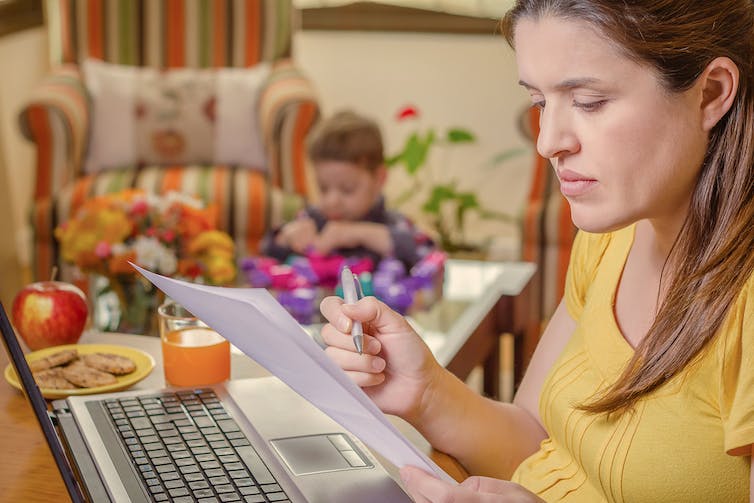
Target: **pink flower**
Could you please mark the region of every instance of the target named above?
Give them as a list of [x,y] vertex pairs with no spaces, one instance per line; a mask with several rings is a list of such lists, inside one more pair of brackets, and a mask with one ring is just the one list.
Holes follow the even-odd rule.
[[402,120],[410,118],[419,118],[419,109],[412,105],[407,105],[400,109],[397,114],[397,120]]
[[148,205],[145,199],[137,199],[133,204],[131,208],[132,214],[137,215],[146,215],[148,211]]
[[104,258],[108,257],[111,253],[111,246],[108,242],[104,241],[100,241],[95,247],[94,252],[96,256],[100,258]]
[[145,235],[149,237],[155,237],[157,234],[157,229],[153,227],[150,227],[145,230]]
[[164,230],[162,234],[162,238],[165,242],[169,243],[173,241],[175,239],[176,235],[175,231],[171,229],[166,229],[168,230]]

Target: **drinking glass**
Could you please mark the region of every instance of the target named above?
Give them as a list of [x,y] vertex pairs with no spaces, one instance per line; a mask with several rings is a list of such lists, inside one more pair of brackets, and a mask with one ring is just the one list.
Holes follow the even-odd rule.
[[158,308],[159,327],[161,340],[165,378],[168,383],[174,386],[201,386],[219,383],[230,378],[230,343],[224,338],[193,315],[176,301],[168,300]]

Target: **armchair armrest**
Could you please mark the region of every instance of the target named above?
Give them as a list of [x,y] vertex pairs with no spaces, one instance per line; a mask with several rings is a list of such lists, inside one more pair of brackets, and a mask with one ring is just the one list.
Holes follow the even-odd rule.
[[306,167],[306,150],[305,145],[306,137],[319,115],[319,107],[314,90],[310,82],[293,64],[291,60],[281,60],[274,64],[270,75],[261,94],[259,111],[261,128],[263,132],[263,137],[268,156],[270,181],[273,185],[281,188],[288,192],[294,192],[306,197],[308,193],[308,179]]
[[63,65],[56,68],[33,90],[30,98],[21,110],[19,117],[20,126],[24,135],[37,146],[37,161],[34,200],[38,201],[51,197],[76,176],[81,167],[81,161],[84,153],[89,124],[89,110],[86,91],[78,68],[74,65]]

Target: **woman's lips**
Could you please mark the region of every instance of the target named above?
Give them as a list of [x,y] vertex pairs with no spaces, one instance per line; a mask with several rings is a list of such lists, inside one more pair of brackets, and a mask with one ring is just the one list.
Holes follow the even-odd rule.
[[562,194],[567,197],[577,197],[584,194],[596,186],[598,182],[596,179],[592,179],[578,173],[568,170],[558,171],[558,177],[560,181],[560,189]]

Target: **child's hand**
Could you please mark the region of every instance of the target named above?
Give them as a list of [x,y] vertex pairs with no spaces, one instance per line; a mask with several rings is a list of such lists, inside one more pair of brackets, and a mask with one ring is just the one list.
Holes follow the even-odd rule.
[[283,226],[277,236],[275,242],[280,246],[286,246],[294,252],[298,254],[303,255],[307,252],[309,247],[316,241],[317,235],[316,223],[310,218],[306,217],[294,220]]
[[393,244],[389,229],[386,225],[371,222],[335,221],[330,221],[322,229],[314,242],[315,250],[322,255],[327,255],[338,249],[362,246],[383,256],[391,254],[393,250]]
[[323,255],[327,255],[341,248],[352,248],[360,245],[360,223],[356,222],[336,221],[329,221],[322,229],[314,241],[314,247],[317,252]]

